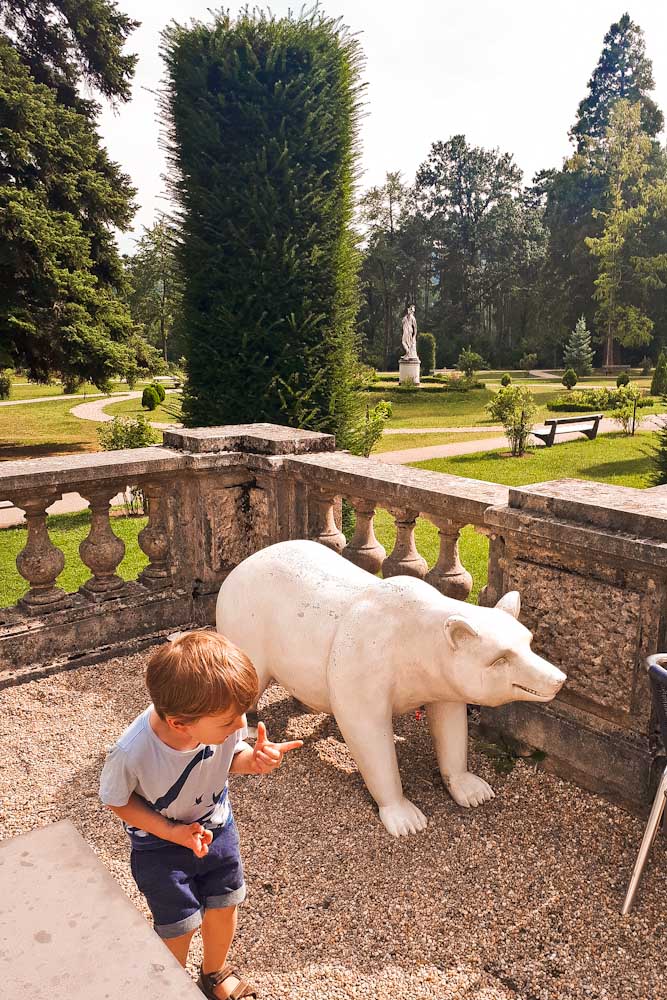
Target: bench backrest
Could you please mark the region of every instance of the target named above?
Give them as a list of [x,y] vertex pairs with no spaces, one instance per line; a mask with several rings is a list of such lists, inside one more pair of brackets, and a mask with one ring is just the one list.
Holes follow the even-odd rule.
[[545,425],[554,425],[589,422],[593,423],[602,419],[602,414],[581,414],[580,416],[564,418],[557,418],[545,419]]

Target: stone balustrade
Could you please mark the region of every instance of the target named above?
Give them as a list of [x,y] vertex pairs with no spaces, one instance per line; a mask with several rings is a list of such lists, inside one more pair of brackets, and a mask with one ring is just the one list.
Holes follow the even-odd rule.
[[[408,574],[424,579],[450,597],[466,599],[473,581],[459,559],[459,532],[468,524],[489,537],[488,580],[478,600],[491,606],[509,588],[521,591],[523,621],[535,632],[534,648],[567,671],[569,680],[556,702],[548,706],[520,703],[481,712],[481,727],[546,751],[547,765],[574,780],[639,807],[650,799],[655,746],[648,688],[642,667],[643,657],[667,646],[667,487],[641,491],[569,480],[514,489],[335,452],[333,437],[264,424],[166,431],[162,447],[0,464],[0,500],[9,500],[26,512],[26,543],[16,562],[28,588],[16,607],[0,610],[0,685],[118,653],[130,643],[152,642],[181,625],[212,622],[218,588],[228,572],[249,554],[266,545],[288,538],[314,538],[368,571],[385,576]],[[57,584],[65,559],[50,537],[46,511],[63,493],[77,491],[91,506],[90,530],[79,551],[90,575],[76,594],[67,594]],[[117,572],[125,547],[113,531],[108,502],[129,484],[140,486],[148,500],[148,522],[137,539],[149,562],[136,580],[124,581]],[[427,519],[438,531],[439,553],[430,570],[415,544],[416,518]],[[379,506],[391,514],[397,533],[392,552],[387,552],[375,536],[374,519]],[[342,530],[342,501],[354,511],[355,524],[347,539]]]

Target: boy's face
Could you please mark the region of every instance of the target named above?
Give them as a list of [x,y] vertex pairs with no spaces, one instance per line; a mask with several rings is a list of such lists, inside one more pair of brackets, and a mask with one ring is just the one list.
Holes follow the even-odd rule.
[[221,744],[236,731],[246,726],[246,716],[236,707],[222,712],[201,717],[194,722],[185,722],[172,717],[167,717],[168,724],[181,736],[190,738],[193,743],[210,744]]

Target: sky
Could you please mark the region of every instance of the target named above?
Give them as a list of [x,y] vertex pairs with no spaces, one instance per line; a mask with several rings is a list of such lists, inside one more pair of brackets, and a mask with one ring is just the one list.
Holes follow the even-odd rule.
[[[359,38],[365,54],[365,111],[362,123],[362,189],[382,183],[387,170],[401,170],[405,182],[413,182],[417,166],[427,157],[431,143],[462,132],[471,144],[512,152],[527,181],[540,169],[560,165],[570,150],[568,132],[600,54],[606,30],[626,11],[644,31],[647,56],[652,60],[656,87],[653,97],[667,114],[667,5],[661,0],[635,0],[631,3],[606,0],[466,0],[324,0],[319,4],[328,15],[339,16]],[[102,135],[112,158],[118,161],[137,187],[139,207],[132,232],[118,236],[122,251],[131,253],[135,238],[167,205],[162,178],[165,170],[156,105],[163,69],[159,51],[161,29],[171,21],[208,20],[215,0],[118,0],[118,7],[143,24],[130,38],[126,49],[139,55],[131,102],[117,109],[104,108],[100,121]],[[277,16],[300,7],[299,1],[271,0],[270,8]],[[233,14],[242,5],[230,3]]]

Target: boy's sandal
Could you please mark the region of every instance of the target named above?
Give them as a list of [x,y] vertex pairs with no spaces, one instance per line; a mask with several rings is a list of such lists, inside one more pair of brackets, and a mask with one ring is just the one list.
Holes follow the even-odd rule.
[[230,965],[226,965],[222,969],[212,973],[204,974],[201,968],[199,979],[197,984],[199,988],[209,1000],[219,1000],[214,991],[219,986],[227,979],[233,977],[240,981],[228,995],[231,1000],[244,1000],[244,998],[257,998],[257,993]]

